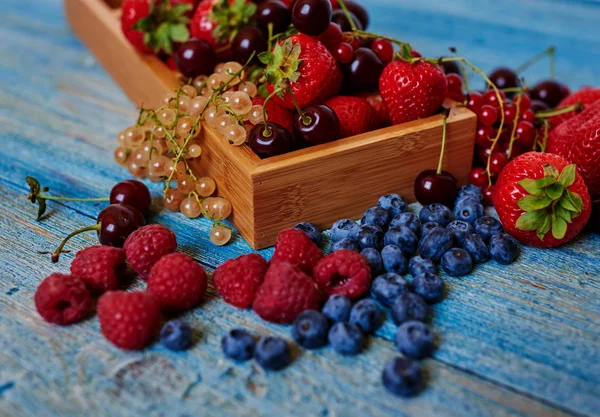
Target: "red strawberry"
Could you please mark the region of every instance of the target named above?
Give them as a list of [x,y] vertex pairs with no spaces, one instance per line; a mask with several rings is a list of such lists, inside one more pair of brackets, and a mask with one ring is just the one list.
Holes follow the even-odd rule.
[[[293,113],[288,109],[276,104],[274,100],[270,100],[267,104],[267,113],[268,121],[278,124],[286,128],[289,132],[293,132]],[[252,99],[253,105],[263,105],[266,99],[260,96]]]
[[313,280],[298,268],[286,262],[277,262],[271,264],[267,272],[263,283],[257,293],[253,306],[253,310],[266,321],[278,323],[292,323],[301,312],[311,309],[320,309],[322,302],[322,296]]
[[398,59],[386,66],[379,80],[379,89],[390,115],[391,122],[395,125],[430,116],[439,110],[447,94],[447,85],[444,73],[440,67],[424,61],[419,61],[412,63]]
[[365,99],[351,96],[339,96],[330,99],[324,103],[337,113],[340,122],[341,134],[341,138],[349,137],[361,134],[367,132],[372,122],[372,115],[373,111],[371,106]]
[[72,275],[79,277],[89,289],[100,293],[109,290],[114,290],[118,288],[124,279],[126,272],[126,260],[125,251],[120,248],[105,246],[92,246],[79,251],[76,255],[71,264],[70,270]]
[[576,165],[588,188],[591,196],[600,195],[600,101],[597,101],[578,115],[566,121],[550,131],[548,138],[546,151],[560,155]]
[[189,39],[189,32],[187,25],[196,0],[162,0],[158,1],[148,0],[124,0],[122,5],[121,26],[124,35],[137,50],[144,53],[158,53],[162,51],[168,54],[173,53],[173,44],[184,42]]
[[369,130],[375,130],[386,127],[390,125],[390,118],[388,110],[380,94],[377,92],[373,93],[365,92],[358,95],[360,97],[365,99],[371,106],[373,110],[372,114],[370,127]]
[[494,188],[493,200],[497,213],[506,231],[525,244],[538,247],[554,247],[569,241],[579,234],[589,219],[591,210],[591,201],[585,184],[575,165],[560,156],[548,153],[529,152],[514,159],[503,169]]
[[279,261],[284,261],[298,267],[307,274],[311,274],[314,267],[324,256],[318,246],[302,231],[293,228],[281,231],[278,236],[273,256],[270,263],[275,263]]
[[[574,93],[569,95],[560,102],[557,108],[562,108],[574,105],[580,102],[585,108],[594,103],[600,100],[600,88],[585,87]],[[553,127],[555,127],[577,115],[578,112],[572,111],[564,114],[552,117],[549,119]]]
[[[321,103],[336,94],[342,86],[342,73],[336,61],[327,49],[324,44],[313,38],[303,34],[299,34],[290,37],[275,47],[272,53],[261,54],[261,61],[267,65],[265,73],[268,82],[267,89],[271,93],[278,88],[283,88],[287,81],[301,108],[314,104]],[[295,106],[291,95],[287,92],[282,92],[283,99],[278,96],[273,99],[285,107],[294,110]]]
[[257,291],[264,279],[267,268],[267,261],[258,254],[248,254],[228,261],[221,265],[215,270],[212,278],[217,291],[224,299],[228,303],[240,308],[247,308],[251,306],[254,300]]

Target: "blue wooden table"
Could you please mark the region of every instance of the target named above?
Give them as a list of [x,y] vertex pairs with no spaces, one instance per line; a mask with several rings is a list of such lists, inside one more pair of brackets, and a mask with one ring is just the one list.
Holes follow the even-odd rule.
[[[562,248],[546,252],[524,247],[517,263],[505,268],[489,262],[465,278],[446,278],[449,289],[446,299],[434,308],[433,323],[439,347],[432,358],[423,362],[427,373],[427,389],[415,399],[401,400],[385,392],[379,380],[383,362],[396,354],[391,341],[395,327],[388,321],[370,341],[365,353],[353,358],[340,357],[327,347],[316,352],[296,351],[294,364],[281,373],[266,373],[251,362],[237,366],[224,359],[218,346],[222,333],[235,326],[248,327],[257,334],[275,334],[290,338],[289,328],[266,324],[249,311],[235,309],[220,301],[212,288],[203,306],[185,316],[197,331],[192,350],[175,354],[156,344],[142,352],[129,353],[116,349],[101,336],[96,317],[66,328],[46,324],[36,313],[32,298],[39,281],[54,271],[67,272],[72,253],[55,266],[37,252],[52,249],[69,230],[93,223],[101,205],[51,203],[47,220],[34,222],[35,208],[26,201],[25,175],[36,176],[55,193],[83,196],[105,196],[115,182],[129,175],[112,161],[116,133],[136,119],[135,108],[67,27],[59,0],[3,0],[0,15],[0,271],[0,417],[9,416],[264,416],[600,416],[600,236],[584,235]],[[557,76],[574,88],[587,84],[600,85],[600,3],[593,0],[418,1],[364,0],[373,13],[373,30],[402,38],[427,55],[443,54],[450,45],[487,70],[500,64],[516,66],[553,43],[558,49]],[[157,203],[155,220],[175,229],[182,250],[192,255],[210,270],[229,258],[251,251],[238,236],[226,248],[215,248],[207,240],[210,223],[161,212]],[[548,66],[542,62],[525,73],[530,83],[548,76]],[[96,243],[93,235],[74,238],[70,245],[73,250]]]

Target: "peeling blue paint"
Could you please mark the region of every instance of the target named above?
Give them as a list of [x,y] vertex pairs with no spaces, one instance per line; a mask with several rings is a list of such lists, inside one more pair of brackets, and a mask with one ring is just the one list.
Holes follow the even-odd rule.
[[11,381],[10,382],[0,385],[0,396],[5,392],[7,391],[15,386],[15,382]]
[[19,288],[15,287],[14,287],[10,289],[5,293],[10,296],[19,291]]

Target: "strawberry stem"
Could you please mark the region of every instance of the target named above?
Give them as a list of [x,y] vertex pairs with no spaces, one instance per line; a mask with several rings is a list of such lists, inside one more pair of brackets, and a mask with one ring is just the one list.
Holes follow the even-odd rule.
[[82,233],[95,230],[98,231],[101,229],[101,224],[99,223],[92,226],[89,226],[75,231],[71,233],[64,239],[56,250],[52,254],[52,262],[56,264],[59,260],[60,254],[63,253],[63,249],[67,242],[73,237]]
[[338,0],[338,3],[342,9],[350,25],[352,30],[355,31],[358,29],[354,20],[350,14],[349,10],[345,4],[344,0]]
[[437,173],[439,176],[442,172],[443,163],[443,159],[445,151],[446,138],[447,130],[447,116],[443,114],[442,129],[442,143],[440,155],[437,169]]

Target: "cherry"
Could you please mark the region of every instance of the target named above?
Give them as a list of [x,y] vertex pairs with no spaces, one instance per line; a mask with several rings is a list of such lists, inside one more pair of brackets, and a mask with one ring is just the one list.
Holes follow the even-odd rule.
[[279,124],[268,122],[267,123],[261,122],[253,127],[249,134],[248,140],[250,148],[262,159],[286,153],[291,150],[293,143],[293,139],[290,132]]
[[364,47],[360,47],[355,51],[354,60],[344,68],[345,80],[344,80],[346,88],[350,91],[357,92],[377,89],[379,84],[379,78],[384,69],[383,63],[372,50]]
[[124,204],[132,207],[136,209],[145,216],[149,214],[152,202],[150,192],[147,186],[143,183],[137,180],[127,180],[117,183],[112,189],[110,195],[110,204]]
[[496,131],[493,127],[489,126],[482,125],[478,125],[477,127],[475,140],[477,145],[485,147],[490,145],[496,135]]
[[316,36],[320,35],[327,30],[329,24],[332,20],[332,8],[330,0],[297,0],[294,5],[292,13],[292,22],[295,28],[302,33],[311,36]]
[[416,58],[421,58],[422,56],[422,54],[417,51],[413,49],[410,52],[411,57]]
[[489,182],[489,177],[485,169],[481,167],[475,167],[470,170],[469,176],[469,183],[475,186],[481,187],[485,187]]
[[330,50],[335,49],[339,44],[343,42],[343,38],[341,28],[335,23],[331,22],[328,27],[326,31],[321,34],[317,39],[321,42]]
[[457,62],[453,61],[446,61],[448,62],[443,62],[442,61],[441,66],[445,74],[453,74],[462,75],[462,72]]
[[[352,31],[352,28],[345,13],[344,14],[343,10],[338,9],[333,11],[331,21],[339,26],[343,32],[348,32]],[[350,16],[359,30],[364,30],[364,27],[358,17],[354,13],[350,12],[349,13]]]
[[275,34],[283,32],[288,28],[291,22],[291,13],[290,9],[286,4],[279,0],[267,0],[259,4],[255,15],[258,26],[268,32],[269,24],[273,24],[273,33]]
[[187,41],[179,47],[175,55],[175,63],[180,72],[187,77],[194,77],[198,75],[207,75],[212,74],[217,62],[217,58],[215,52],[210,44],[206,40],[194,38]]
[[97,231],[99,241],[103,245],[107,246],[122,247],[125,241],[130,234],[145,224],[145,219],[141,212],[135,208],[124,204],[111,204],[100,212],[97,218],[97,224],[74,231],[66,237],[52,255],[52,260],[54,263],[58,262],[61,253],[63,253],[63,249],[67,242],[73,237],[79,234],[89,231]]
[[329,142],[340,138],[340,122],[338,117],[334,111],[328,106],[324,105],[313,105],[302,110],[302,114],[298,113],[295,118],[294,123],[294,134],[296,138],[311,145],[316,145]]
[[482,124],[487,126],[491,126],[497,121],[498,117],[498,113],[496,108],[488,104],[482,106],[478,114],[478,119]]
[[267,38],[262,30],[254,26],[247,26],[239,31],[232,42],[231,47],[233,57],[237,62],[244,63],[248,61],[254,52],[258,55],[258,54],[267,50]]
[[531,101],[531,104],[530,109],[535,113],[546,110],[549,110],[550,108],[546,103],[540,100],[535,99]]
[[508,163],[508,158],[504,152],[495,151],[491,154],[490,163],[490,173],[494,176],[500,175],[500,173]]
[[472,111],[476,113],[478,113],[483,105],[484,105],[483,95],[480,93],[476,92],[472,92],[470,93],[469,94],[469,99],[467,103],[467,107]]
[[363,29],[365,30],[368,28],[370,21],[369,13],[363,6],[355,1],[351,0],[347,0],[343,3],[347,6],[348,11],[357,17]]
[[536,131],[534,125],[528,121],[522,120],[518,122],[515,134],[517,139],[514,141],[524,148],[530,148],[534,145]]
[[499,94],[501,101],[502,99],[502,103],[506,103],[506,94],[501,91],[498,92],[498,95],[497,94],[495,90],[491,89],[491,90],[486,91],[483,97],[485,104],[491,105],[492,106],[498,109],[500,108],[500,102],[498,101],[498,97]]
[[452,73],[447,75],[446,74],[446,79],[449,93],[450,92],[457,93],[462,93],[463,81],[461,76],[457,74]]
[[354,57],[354,50],[351,45],[345,42],[343,42],[338,45],[336,49],[332,51],[333,57],[339,62],[343,64],[347,64],[351,62]]
[[383,39],[376,39],[370,46],[371,50],[376,53],[376,54],[383,63],[386,64],[390,63],[393,59],[394,55],[394,48],[392,44],[389,40]]
[[514,71],[505,67],[501,67],[494,70],[488,77],[492,82],[498,89],[513,88],[518,87],[520,84],[518,76]]
[[547,104],[549,108],[553,108],[557,107],[560,102],[564,97],[564,93],[562,85],[556,81],[552,80],[547,80],[541,82],[534,86],[532,90],[530,91],[530,95],[533,100],[538,100],[542,101]]
[[484,187],[483,186],[482,192],[484,199],[484,205],[487,206],[494,206],[493,201],[494,185],[488,185]]

